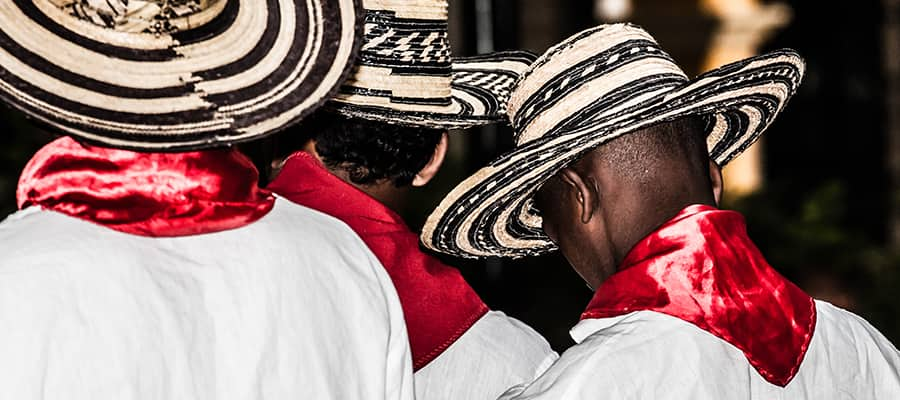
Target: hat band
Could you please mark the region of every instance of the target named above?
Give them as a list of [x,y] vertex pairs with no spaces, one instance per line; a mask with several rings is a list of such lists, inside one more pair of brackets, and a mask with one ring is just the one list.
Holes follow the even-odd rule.
[[413,1],[407,0],[363,0],[363,7],[368,11],[387,11],[395,14],[400,18],[434,20],[442,20],[446,21],[448,18],[448,9],[449,5],[447,0],[435,0],[425,1],[417,0]]

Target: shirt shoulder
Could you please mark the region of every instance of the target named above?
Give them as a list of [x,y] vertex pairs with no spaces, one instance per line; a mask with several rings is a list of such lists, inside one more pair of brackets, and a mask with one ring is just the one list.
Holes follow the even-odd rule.
[[[275,387],[285,390],[281,398],[347,398],[359,393],[410,394],[412,390],[408,343],[402,311],[390,279],[365,245],[347,226],[330,217],[279,199],[270,213],[254,223],[228,231],[173,238],[152,238],[126,234],[55,212],[30,209],[15,214],[0,225],[0,320],[5,329],[0,332],[0,371],[0,385],[11,398],[28,398],[16,394],[40,387],[67,388],[67,393],[96,393],[96,388],[114,388],[123,393],[146,383],[147,377],[172,384],[159,386],[167,397],[216,398],[225,393],[251,393]],[[280,379],[301,370],[332,371],[300,380]]]
[[505,392],[526,386],[543,373],[558,357],[544,338],[526,324],[499,311],[490,311],[483,316],[444,352],[415,374],[416,398],[425,399],[496,398]]
[[608,398],[703,399],[733,398],[734,389],[730,384],[704,385],[703,382],[736,382],[753,370],[740,351],[712,335],[682,320],[652,311],[640,311],[617,317],[582,321],[573,331],[573,335],[579,343],[567,350],[553,366],[517,397],[510,395],[503,398],[532,399],[594,399],[601,393]]
[[865,320],[851,313],[823,302],[817,302],[817,324],[810,346],[796,375],[785,387],[770,384],[751,366],[742,352],[724,341],[686,322],[670,316],[649,311],[637,312],[618,317],[582,321],[572,332],[580,343],[566,351],[554,365],[522,394],[518,399],[592,399],[601,393],[610,398],[699,399],[742,398],[753,399],[827,399],[839,394],[853,398],[900,398],[900,362],[896,348]]
[[822,301],[816,301],[817,316],[816,327],[810,346],[793,385],[801,385],[811,388],[827,388],[831,391],[851,394],[856,398],[900,398],[900,355],[894,345],[875,328],[860,316]]

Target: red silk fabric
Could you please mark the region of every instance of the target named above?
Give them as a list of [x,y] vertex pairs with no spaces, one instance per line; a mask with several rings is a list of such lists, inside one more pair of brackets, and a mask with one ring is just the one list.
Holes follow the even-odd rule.
[[235,149],[177,153],[143,153],[83,145],[67,136],[54,141],[38,151],[28,164],[20,178],[17,193],[19,208],[36,206],[99,224],[121,232],[150,237],[172,237],[210,233],[237,228],[252,223],[267,214],[273,208],[275,199],[272,194],[257,187],[258,173],[251,161]]
[[618,272],[601,284],[582,319],[614,317],[641,310],[655,311],[682,319],[728,342],[742,351],[750,363],[768,382],[785,387],[797,372],[812,338],[816,320],[814,300],[771,268],[747,235],[744,219],[740,214],[695,204],[687,208],[670,221],[637,244],[625,258]]
[[488,308],[455,268],[446,265],[420,250],[418,236],[407,227],[402,218],[378,201],[332,174],[313,155],[298,151],[287,159],[281,172],[268,188],[278,194],[296,203],[338,218],[350,226],[362,239],[385,267],[397,291],[404,313],[413,359],[414,372],[419,370],[437,357],[461,336],[487,312]]

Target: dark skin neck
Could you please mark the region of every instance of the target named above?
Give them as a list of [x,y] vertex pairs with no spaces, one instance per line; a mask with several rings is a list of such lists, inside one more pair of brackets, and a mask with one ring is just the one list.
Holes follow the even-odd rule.
[[[338,177],[345,182],[355,187],[383,204],[396,213],[404,209],[408,198],[409,187],[398,187],[388,180],[384,180],[368,185],[360,185],[352,182],[347,171],[343,169],[337,168],[326,167],[332,174]],[[315,148],[315,141],[310,141],[301,149],[321,160]]]
[[361,185],[353,183],[349,178],[349,174],[345,170],[338,168],[328,168],[330,172],[345,182],[364,192],[389,208],[394,212],[398,212],[405,207],[408,199],[409,187],[396,187],[390,180],[384,180],[368,185]]
[[[652,180],[640,182],[626,182],[603,166],[602,156],[588,161],[592,168],[588,173],[597,177],[605,184],[607,196],[601,200],[602,213],[609,226],[608,236],[613,252],[615,265],[618,267],[633,247],[688,206],[698,204],[716,206],[716,200],[706,171],[686,174],[685,167],[676,162],[661,166]],[[588,246],[602,246],[606,244],[590,241]]]
[[573,165],[560,171],[539,190],[536,197],[538,208],[542,210],[544,231],[559,248],[572,266],[592,288],[596,288],[619,269],[624,259],[635,245],[671,219],[687,206],[698,204],[716,206],[721,187],[721,175],[717,166],[709,161],[704,142],[676,143],[659,143],[642,136],[639,132],[594,149]]

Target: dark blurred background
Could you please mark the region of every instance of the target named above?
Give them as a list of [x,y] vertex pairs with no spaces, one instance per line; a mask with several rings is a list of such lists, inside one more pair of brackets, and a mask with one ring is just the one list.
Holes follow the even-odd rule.
[[[726,207],[746,214],[751,234],[772,265],[814,296],[861,314],[897,344],[900,339],[900,148],[900,0],[840,2],[720,0],[451,0],[451,39],[455,55],[472,55],[491,51],[524,48],[540,54],[555,43],[583,29],[605,22],[630,21],[646,27],[690,75],[768,50],[786,47],[797,49],[807,60],[807,74],[799,93],[759,144],[726,169]],[[458,267],[490,306],[532,324],[560,352],[572,344],[568,332],[593,294],[560,256],[553,255],[525,260],[445,260]],[[436,181],[416,194],[419,198],[403,213],[416,228],[452,186],[512,145],[508,127],[490,127],[452,134],[452,155]],[[15,184],[19,173],[31,154],[51,137],[34,129],[19,115],[4,109],[0,113],[0,210],[4,215],[15,210]],[[247,149],[264,166],[267,151],[252,145]]]

